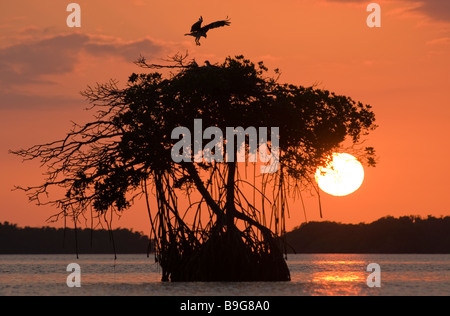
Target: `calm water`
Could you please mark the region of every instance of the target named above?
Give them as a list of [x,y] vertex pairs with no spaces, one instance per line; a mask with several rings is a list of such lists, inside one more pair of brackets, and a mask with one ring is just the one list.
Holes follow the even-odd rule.
[[[292,282],[218,283],[160,283],[160,268],[153,262],[153,258],[148,258],[144,255],[119,255],[115,262],[112,255],[81,255],[78,260],[72,255],[0,255],[0,295],[182,295],[186,296],[195,295],[247,295],[251,296],[266,295],[402,295],[450,295],[450,255],[371,255],[349,254],[305,254],[301,255],[288,255],[288,262],[292,278]],[[68,263],[78,263],[81,267],[81,288],[68,288],[65,280],[69,274],[66,270]],[[369,288],[365,282],[370,273],[366,271],[368,263],[378,263],[381,268],[381,288]]]

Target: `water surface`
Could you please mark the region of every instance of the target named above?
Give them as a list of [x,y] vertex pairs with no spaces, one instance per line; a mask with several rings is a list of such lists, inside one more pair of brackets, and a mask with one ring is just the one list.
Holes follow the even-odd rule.
[[[0,295],[38,295],[42,296],[55,295],[138,295],[160,296],[172,295],[195,296],[199,295],[254,296],[333,295],[427,295],[446,296],[450,295],[450,255],[382,254],[306,254],[288,255],[288,265],[290,269],[292,282],[251,282],[173,283],[161,282],[161,270],[152,257],[148,258],[142,254],[138,255],[119,255],[116,261],[113,255],[80,255],[79,260],[73,255],[0,255]],[[66,269],[69,263],[78,263],[81,268],[81,288],[69,288],[65,282],[69,274]],[[368,263],[378,263],[381,268],[381,288],[368,288],[366,281],[370,273],[366,271]]]

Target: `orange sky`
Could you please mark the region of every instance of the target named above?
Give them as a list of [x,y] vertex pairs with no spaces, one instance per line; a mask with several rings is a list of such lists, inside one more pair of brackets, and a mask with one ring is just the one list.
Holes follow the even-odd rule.
[[[373,105],[379,127],[368,139],[376,149],[379,159],[377,168],[366,168],[365,182],[357,192],[345,197],[334,197],[322,194],[324,219],[350,223],[369,222],[386,215],[398,216],[411,214],[440,216],[450,214],[448,200],[450,167],[448,161],[450,150],[447,144],[450,136],[450,103],[447,95],[450,88],[450,1],[430,0],[423,2],[417,0],[379,1],[382,11],[382,28],[373,29],[366,26],[366,7],[371,1],[356,0],[158,1],[135,0],[131,1],[79,0],[82,11],[82,27],[74,30],[66,26],[66,7],[71,1],[47,0],[43,1],[21,0],[0,2],[0,189],[0,221],[9,221],[24,226],[42,226],[55,209],[30,205],[22,192],[11,191],[14,185],[39,184],[43,170],[35,163],[22,164],[19,158],[8,154],[8,150],[22,148],[63,137],[71,125],[70,121],[85,122],[91,118],[91,114],[83,110],[87,105],[79,93],[88,85],[114,78],[124,84],[130,73],[140,71],[132,62],[141,54],[156,62],[174,53],[186,51],[199,62],[206,60],[219,62],[229,55],[244,55],[254,61],[262,60],[271,68],[280,68],[283,81],[309,86],[313,84]],[[192,38],[182,36],[202,14],[206,23],[229,16],[232,22],[231,27],[212,31],[201,47],[196,47]],[[148,231],[145,209],[135,208],[126,213],[115,225]],[[291,204],[291,218],[286,221],[288,230],[301,224],[304,219],[301,203]],[[308,220],[319,220],[316,198],[306,200]]]

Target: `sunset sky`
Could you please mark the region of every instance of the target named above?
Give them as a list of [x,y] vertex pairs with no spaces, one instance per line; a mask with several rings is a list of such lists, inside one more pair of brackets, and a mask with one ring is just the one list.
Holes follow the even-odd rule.
[[[270,69],[279,68],[282,74],[280,81],[332,90],[373,106],[379,128],[368,138],[367,144],[375,147],[378,158],[377,168],[365,168],[365,179],[360,189],[351,195],[339,198],[322,193],[323,219],[348,223],[370,222],[386,215],[449,215],[450,169],[450,100],[450,0],[377,0],[381,7],[381,28],[369,28],[366,23],[368,1],[358,0],[241,0],[213,1],[82,0],[76,1],[81,7],[81,28],[68,28],[66,6],[72,1],[42,0],[21,0],[0,2],[0,199],[0,222],[7,221],[23,226],[42,226],[55,209],[29,204],[24,192],[11,190],[16,185],[35,185],[41,183],[43,170],[34,162],[22,163],[19,157],[8,154],[8,150],[22,148],[62,138],[71,126],[71,121],[82,123],[91,120],[93,113],[84,110],[88,104],[79,93],[89,85],[115,78],[123,85],[131,73],[141,71],[132,62],[142,55],[152,62],[162,63],[162,59],[179,52],[186,52],[198,62],[222,62],[226,56],[244,55],[254,61],[263,61]],[[206,23],[230,17],[232,26],[211,31],[198,48],[192,38],[184,36],[201,14]],[[146,210],[133,207],[114,225],[148,232]],[[301,204],[298,200],[290,206],[291,213],[286,225],[289,230],[305,221]],[[315,197],[307,197],[307,220],[320,220]]]

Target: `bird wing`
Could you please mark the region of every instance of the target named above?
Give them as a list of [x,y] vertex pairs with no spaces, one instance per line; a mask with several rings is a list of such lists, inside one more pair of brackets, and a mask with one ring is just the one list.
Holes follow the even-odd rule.
[[227,20],[223,20],[214,22],[207,25],[201,28],[206,32],[212,29],[220,27],[229,26],[231,23],[228,18]]
[[191,30],[190,32],[193,33],[191,32],[196,32],[200,30],[201,28],[202,21],[200,20],[198,21],[192,25]]

